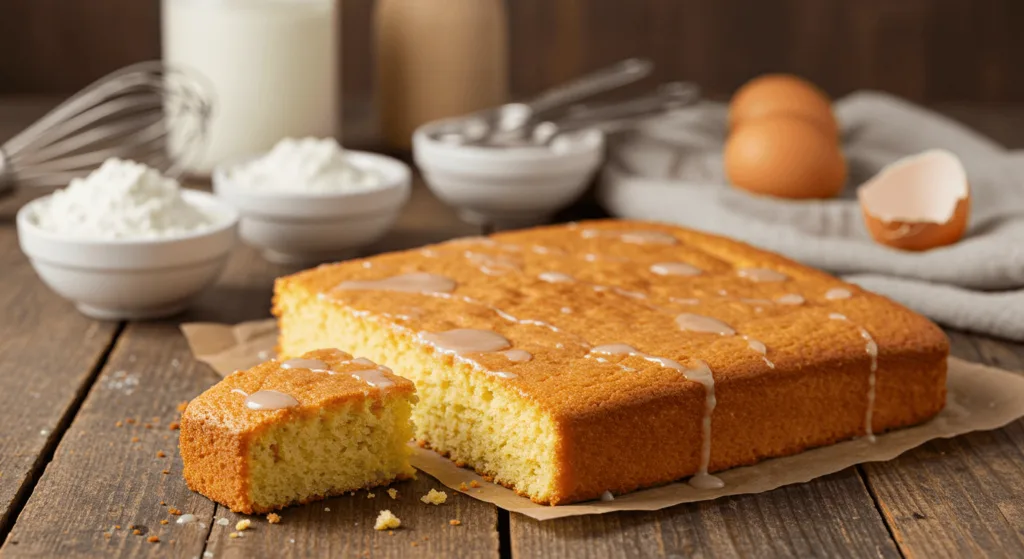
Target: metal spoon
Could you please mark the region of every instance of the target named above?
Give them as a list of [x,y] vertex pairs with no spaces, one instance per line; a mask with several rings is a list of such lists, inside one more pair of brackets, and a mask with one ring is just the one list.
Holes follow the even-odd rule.
[[434,138],[442,141],[466,145],[490,144],[495,136],[503,136],[507,141],[518,135],[531,123],[541,122],[557,111],[580,101],[636,81],[650,74],[654,63],[645,59],[631,58],[573,80],[548,90],[531,100],[524,102],[510,103],[478,113],[445,129],[436,131],[432,134]]

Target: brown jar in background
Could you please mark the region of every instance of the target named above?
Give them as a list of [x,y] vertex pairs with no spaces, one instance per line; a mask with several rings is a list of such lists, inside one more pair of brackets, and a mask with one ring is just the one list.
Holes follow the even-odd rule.
[[504,0],[377,0],[375,30],[377,73],[377,97],[383,138],[389,147],[406,150],[410,148],[412,134],[419,125],[441,118],[461,115],[506,102],[508,91],[508,34]]

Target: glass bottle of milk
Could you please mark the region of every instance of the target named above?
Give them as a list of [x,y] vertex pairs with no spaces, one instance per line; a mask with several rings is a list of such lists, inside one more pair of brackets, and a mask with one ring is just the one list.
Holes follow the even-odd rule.
[[338,137],[340,105],[337,8],[335,0],[162,0],[163,57],[166,62],[201,74],[212,85],[213,109],[205,151],[192,160],[190,172],[206,176],[222,161],[268,150],[283,137]]

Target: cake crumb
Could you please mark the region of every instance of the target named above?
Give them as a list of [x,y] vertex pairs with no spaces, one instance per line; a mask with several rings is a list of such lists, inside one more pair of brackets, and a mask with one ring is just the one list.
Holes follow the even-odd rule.
[[390,510],[382,510],[379,514],[374,525],[374,529],[379,531],[386,530],[392,530],[399,527],[401,523],[400,519],[393,514]]
[[472,480],[470,483],[470,487],[474,488],[478,488],[481,487],[479,483],[475,480]]
[[422,448],[426,448],[427,446],[427,444],[425,440],[417,440],[415,444],[419,447]]
[[217,524],[221,526],[227,526],[231,523],[230,522],[227,518],[220,518],[217,520]]
[[461,521],[457,519],[453,519],[449,521],[449,524],[452,526],[457,526],[461,525]]
[[144,428],[147,429],[152,429],[153,425],[149,423],[145,423],[147,424],[144,424]]
[[168,509],[168,513],[172,515],[178,516],[182,514],[182,510],[172,507]]
[[125,421],[128,424],[134,424],[136,423],[136,419],[132,418],[126,418]]
[[104,538],[106,539],[110,539],[112,536],[113,535],[109,532],[105,532],[104,534]]
[[170,522],[168,520],[164,519],[163,519],[158,522],[162,525],[166,525]]
[[177,430],[180,428],[180,424],[177,422],[171,422],[167,427],[171,430]]
[[122,421],[117,421],[114,426],[119,428],[124,426],[122,425],[124,425]]
[[171,472],[167,469],[163,469],[161,473],[165,475],[171,474],[169,473]]
[[233,532],[229,533],[229,535],[230,538],[235,539],[241,537],[241,534],[237,532]]
[[114,529],[119,530],[121,529],[121,525],[114,525]]
[[466,464],[465,462],[461,460],[457,460],[456,462],[455,460],[455,465],[460,468],[462,468],[466,466]]
[[483,479],[488,482],[491,483],[493,483],[493,477],[488,475],[489,476],[483,476]]
[[371,499],[375,498],[375,494],[371,492],[368,492],[367,494],[367,498],[370,499]]
[[161,450],[156,452],[156,457],[161,458],[163,458],[167,456],[165,452]]
[[447,499],[447,494],[442,491],[436,491],[435,489],[431,489],[428,493],[421,498],[422,502],[430,504],[439,505],[445,503]]
[[237,531],[241,532],[249,529],[251,524],[251,520],[247,519],[242,519],[236,523],[235,527]]
[[154,535],[147,537],[147,541],[151,543],[158,543],[160,540],[158,536]]
[[161,505],[159,506],[167,506],[166,502],[162,500],[161,500],[159,504]]
[[136,436],[131,437],[131,441],[132,443],[136,443],[140,442],[140,438]]
[[141,530],[137,529],[133,529],[132,532],[133,535],[140,535],[142,534]]
[[465,482],[463,482],[459,484],[458,489],[463,492],[468,491],[469,488],[468,487]]
[[269,524],[279,524],[281,521],[281,516],[275,513],[269,513],[266,518]]
[[329,512],[332,510],[328,507],[324,507],[323,511],[324,510],[325,512]]
[[411,544],[412,547],[417,547],[418,545],[419,544],[415,541],[412,541]]
[[398,493],[397,489],[392,488],[388,488],[387,492],[391,499],[395,500],[397,497]]
[[184,412],[188,404],[188,401],[183,401],[178,404],[176,408],[178,412]]

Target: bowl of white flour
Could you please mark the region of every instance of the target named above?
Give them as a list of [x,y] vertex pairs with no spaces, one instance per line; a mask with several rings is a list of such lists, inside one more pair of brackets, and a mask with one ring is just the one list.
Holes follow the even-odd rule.
[[241,212],[240,235],[244,242],[259,249],[268,260],[279,263],[310,264],[353,257],[357,250],[378,240],[391,229],[410,194],[411,172],[407,165],[393,158],[368,152],[344,150],[332,139],[289,139],[281,140],[269,153],[222,164],[213,173],[214,193]]
[[209,193],[180,188],[179,183],[142,164],[111,158],[87,177],[73,180],[68,187],[30,202],[20,210],[16,219],[20,245],[42,280],[57,293],[74,302],[80,311],[94,318],[115,320],[159,318],[182,311],[191,299],[217,279],[236,241],[238,212]]

